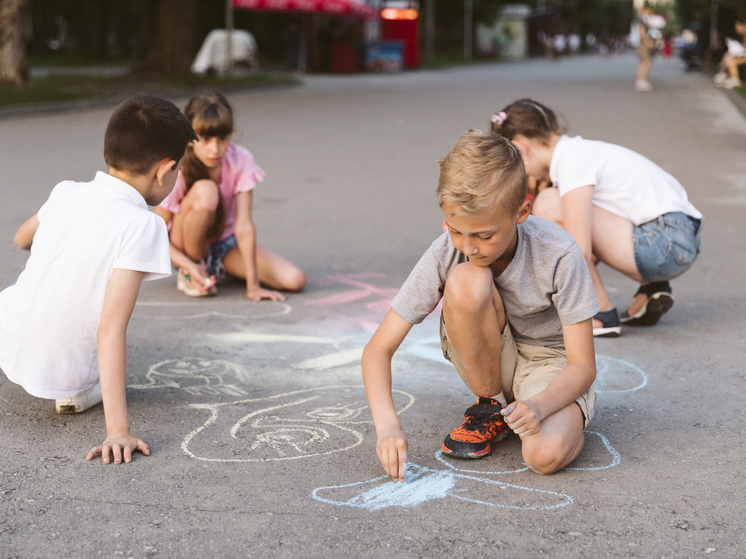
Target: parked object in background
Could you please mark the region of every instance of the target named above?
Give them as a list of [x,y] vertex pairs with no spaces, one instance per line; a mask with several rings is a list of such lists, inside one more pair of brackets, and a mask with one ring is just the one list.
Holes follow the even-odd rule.
[[365,66],[366,70],[374,72],[396,72],[401,71],[403,64],[404,43],[401,41],[373,41],[366,44],[365,55]]
[[520,4],[505,4],[502,9],[498,20],[493,25],[486,25],[480,22],[476,27],[476,44],[478,52],[484,57],[501,57],[513,59],[527,58],[529,51],[528,20],[531,12],[528,6]]
[[[227,51],[227,32],[223,29],[217,29],[210,32],[203,43],[191,67],[191,72],[197,74],[203,74],[213,71],[220,75],[226,74],[228,68]],[[233,30],[231,35],[232,47],[232,58],[234,67],[241,67],[249,69],[258,69],[256,58],[258,47],[255,39],[252,34],[244,30]]]

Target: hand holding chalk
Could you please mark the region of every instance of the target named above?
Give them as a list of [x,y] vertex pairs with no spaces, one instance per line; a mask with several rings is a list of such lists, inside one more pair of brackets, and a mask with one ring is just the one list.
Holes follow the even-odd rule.
[[376,450],[380,461],[385,471],[393,480],[403,482],[405,481],[406,469],[406,464],[408,452],[408,442],[406,437],[401,429],[392,428],[390,429],[384,429],[379,432],[377,446]]
[[523,438],[538,433],[540,426],[540,420],[535,408],[530,401],[520,400],[512,403],[502,410],[501,413],[505,418],[506,422],[513,432]]

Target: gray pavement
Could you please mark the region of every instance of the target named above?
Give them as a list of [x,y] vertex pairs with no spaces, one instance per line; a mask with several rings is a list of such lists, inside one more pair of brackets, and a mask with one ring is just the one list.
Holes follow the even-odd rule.
[[[150,443],[153,454],[119,466],[84,461],[85,452],[105,434],[101,407],[76,417],[55,415],[52,402],[35,399],[0,375],[0,557],[130,557],[489,557],[658,557],[743,556],[744,509],[743,436],[746,349],[743,294],[746,191],[746,120],[704,76],[685,74],[678,62],[656,62],[650,77],[657,89],[648,95],[633,91],[633,57],[490,65],[388,76],[309,77],[303,87],[232,96],[238,118],[237,141],[251,149],[268,177],[256,191],[255,213],[260,243],[294,260],[309,273],[309,289],[284,303],[248,303],[238,283],[222,283],[217,299],[190,301],[176,292],[174,278],[144,285],[128,334],[129,404],[133,431]],[[510,437],[486,459],[473,463],[449,462],[436,455],[442,439],[458,422],[472,398],[439,354],[436,319],[415,328],[393,361],[395,398],[410,442],[409,484],[388,485],[375,454],[375,435],[361,386],[360,353],[399,285],[440,230],[441,217],[434,194],[440,159],[465,129],[487,127],[489,115],[516,98],[538,98],[565,115],[571,134],[623,144],[648,156],[681,180],[705,218],[702,253],[691,271],[673,283],[677,304],[654,329],[625,329],[622,338],[597,341],[599,399],[584,451],[571,467],[547,478],[524,470],[518,438]],[[27,254],[12,247],[14,230],[44,202],[52,186],[62,179],[89,180],[102,166],[102,140],[109,108],[1,122],[0,284],[6,285],[22,270]],[[624,308],[634,291],[633,283],[606,268],[602,271],[616,305]]]

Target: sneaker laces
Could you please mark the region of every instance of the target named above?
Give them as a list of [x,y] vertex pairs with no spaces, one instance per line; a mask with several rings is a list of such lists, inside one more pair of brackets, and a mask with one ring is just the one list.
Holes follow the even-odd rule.
[[502,408],[499,404],[484,403],[480,402],[467,409],[465,413],[466,420],[461,427],[471,430],[478,430],[481,428],[489,426],[490,423],[497,421],[498,425],[505,422],[499,412],[501,410],[494,411],[495,407]]

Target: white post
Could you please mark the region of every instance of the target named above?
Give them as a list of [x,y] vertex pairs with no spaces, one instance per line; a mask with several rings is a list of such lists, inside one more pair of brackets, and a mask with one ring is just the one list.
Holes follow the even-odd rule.
[[467,61],[472,59],[473,35],[473,0],[464,0],[464,57]]
[[233,43],[232,39],[233,25],[233,0],[226,0],[225,10],[226,30],[226,60],[227,64],[226,75],[229,79],[233,77],[233,48],[232,50]]

